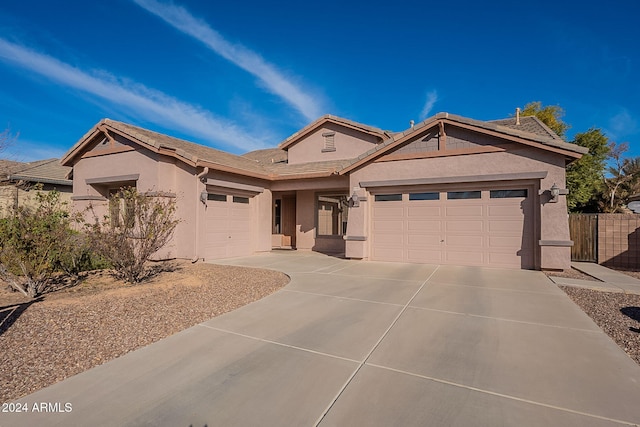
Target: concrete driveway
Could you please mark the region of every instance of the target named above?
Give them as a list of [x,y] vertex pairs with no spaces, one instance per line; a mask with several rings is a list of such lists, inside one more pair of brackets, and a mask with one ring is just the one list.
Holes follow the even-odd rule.
[[273,295],[69,379],[20,400],[31,409],[34,403],[71,403],[71,412],[15,414],[0,413],[0,426],[45,425],[75,425],[258,426],[380,426],[399,425],[442,426],[614,426],[640,424],[640,368],[623,352],[541,272],[460,267],[348,261],[313,253],[275,252],[225,262],[229,264],[278,269],[290,275],[291,284]]

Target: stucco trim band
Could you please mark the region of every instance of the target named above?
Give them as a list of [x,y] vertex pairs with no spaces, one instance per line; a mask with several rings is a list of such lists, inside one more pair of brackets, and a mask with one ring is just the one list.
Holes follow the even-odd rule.
[[94,178],[89,178],[85,180],[85,183],[89,185],[94,184],[100,184],[117,182],[126,181],[138,181],[140,174],[129,174],[131,175],[110,176],[106,177]]
[[570,240],[539,240],[539,245],[542,246],[546,246],[565,247],[572,247],[574,244],[574,242]]
[[543,179],[547,176],[547,171],[541,171],[539,172],[530,172],[514,173],[464,176],[439,177],[412,179],[393,180],[377,181],[365,181],[358,184],[363,188],[378,187],[393,187],[398,186],[421,185],[439,184],[460,183],[475,182],[524,180]]
[[205,183],[208,186],[212,186],[231,189],[251,192],[256,193],[260,193],[264,192],[264,188],[262,187],[232,182],[214,179],[207,179]]

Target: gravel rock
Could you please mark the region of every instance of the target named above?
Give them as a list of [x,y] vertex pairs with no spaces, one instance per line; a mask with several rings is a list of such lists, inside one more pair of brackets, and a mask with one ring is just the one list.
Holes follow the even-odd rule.
[[572,287],[561,287],[566,294],[608,335],[637,363],[640,364],[640,295],[598,291],[594,290]]
[[147,283],[136,285],[126,285],[113,279],[106,273],[93,273],[81,285],[46,295],[42,301],[29,304],[29,300],[16,293],[0,289],[0,399],[0,403],[14,400],[202,322],[269,295],[284,286],[289,280],[285,274],[274,271],[228,266],[179,262]]

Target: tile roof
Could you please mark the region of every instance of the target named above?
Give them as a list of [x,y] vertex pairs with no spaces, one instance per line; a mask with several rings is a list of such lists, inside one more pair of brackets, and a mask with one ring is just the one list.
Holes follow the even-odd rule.
[[510,129],[524,131],[544,137],[549,137],[553,139],[561,140],[561,138],[541,121],[541,120],[534,116],[520,116],[520,125],[516,124],[516,119],[515,117],[504,119],[488,121],[491,123],[506,127]]
[[7,175],[11,173],[18,168],[22,167],[26,163],[21,162],[4,159],[0,159],[0,179],[4,179]]
[[[247,173],[259,178],[267,179],[292,178],[299,176],[318,175],[323,176],[350,171],[365,159],[393,146],[423,128],[435,126],[441,120],[468,125],[506,135],[532,141],[543,145],[581,154],[587,152],[586,148],[565,142],[538,119],[532,116],[521,117],[521,125],[515,125],[515,118],[511,118],[485,122],[447,113],[439,113],[402,132],[389,132],[330,115],[325,116],[283,141],[279,147],[253,151],[239,156],[216,149],[169,136],[115,120],[105,119],[92,128],[65,156],[63,160],[68,165],[78,149],[96,133],[101,125],[105,125],[122,134],[158,150],[168,150],[173,152],[175,156],[195,165],[202,166],[223,166],[239,173]],[[287,163],[287,152],[281,148],[324,121],[328,120],[338,123],[344,123],[385,138],[381,143],[356,158],[339,160],[313,162],[291,165]]]
[[109,119],[104,119],[104,123],[109,126],[136,139],[159,149],[163,148],[167,149],[174,150],[179,157],[182,157],[194,163],[203,162],[215,164],[258,174],[266,175],[267,171],[256,161],[248,158],[229,153],[209,147],[172,137],[125,123],[116,121]]
[[63,166],[60,163],[60,159],[53,158],[34,162],[25,163],[13,170],[9,177],[10,180],[21,180],[71,186],[73,181],[67,178],[72,169],[71,167]]

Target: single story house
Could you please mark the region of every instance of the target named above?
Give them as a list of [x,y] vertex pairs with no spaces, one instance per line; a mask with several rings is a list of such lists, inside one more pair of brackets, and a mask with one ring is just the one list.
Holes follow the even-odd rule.
[[32,190],[37,183],[42,185],[41,191],[48,192],[54,190],[59,191],[61,200],[70,204],[73,190],[73,182],[67,176],[71,173],[71,168],[60,164],[60,159],[53,158],[30,162],[19,162],[4,160],[0,160],[0,201],[0,215],[4,215],[17,206],[31,205],[35,202]]
[[183,219],[163,256],[193,259],[217,259],[282,248],[343,254],[350,259],[487,266],[533,269],[565,269],[570,267],[570,245],[565,184],[565,166],[586,152],[584,148],[565,142],[535,117],[518,117],[486,122],[442,112],[402,132],[394,133],[327,114],[285,139],[277,148],[254,151],[239,156],[106,118],[98,123],[69,150],[60,162],[73,170],[73,205],[80,211],[90,205],[107,211],[107,197],[125,185],[157,196],[176,197],[178,215]]

